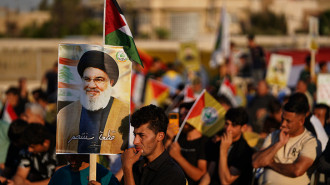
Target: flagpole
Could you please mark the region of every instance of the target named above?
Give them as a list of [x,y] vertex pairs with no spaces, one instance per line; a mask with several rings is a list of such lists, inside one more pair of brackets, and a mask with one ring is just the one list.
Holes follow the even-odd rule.
[[[92,180],[96,181],[96,178],[97,174],[96,176],[97,168],[96,170],[97,164],[97,154],[90,154],[90,158],[89,165],[90,163],[89,176],[89,181],[93,181]],[[102,45],[105,45],[105,20],[106,16],[105,18],[106,8],[106,0],[104,0],[104,6],[103,23],[103,41]]]
[[104,0],[104,7],[103,22],[103,45],[105,45],[105,21],[106,23],[105,19],[106,21],[106,15],[105,17],[106,13],[106,7],[107,3],[106,5],[106,0]]
[[190,109],[183,122],[175,138],[174,142],[177,142],[180,135],[182,131],[184,126],[186,123],[186,121],[190,115],[193,109],[196,105],[196,104],[205,92],[206,91],[204,88],[203,90],[200,94],[198,98],[196,99],[194,104],[193,105]]

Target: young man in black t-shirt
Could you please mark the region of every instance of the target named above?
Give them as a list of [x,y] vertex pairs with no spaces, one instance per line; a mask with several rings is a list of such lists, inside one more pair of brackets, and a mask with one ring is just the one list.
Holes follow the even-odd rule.
[[[207,138],[201,134],[198,130],[193,127],[187,122],[184,126],[182,133],[179,138],[178,141],[171,144],[169,152],[170,156],[179,164],[185,173],[188,181],[189,185],[198,185],[200,180],[206,172],[207,168],[207,163],[205,149],[205,145],[207,141]],[[179,108],[180,121],[181,125],[186,115],[189,111],[193,104],[193,102],[189,103],[185,103],[181,104]]]
[[245,128],[248,121],[248,116],[244,108],[232,108],[228,110],[225,116],[225,126],[224,131],[219,142],[208,145],[208,172],[210,176],[210,185],[228,184],[243,185],[251,183],[252,173],[252,158],[253,150],[247,143],[243,137],[242,133]]
[[134,133],[135,137],[133,143],[136,147],[127,149],[122,155],[122,167],[124,176],[122,181],[126,185],[186,185],[186,180],[184,174],[180,167],[176,164],[165,149],[164,141],[168,124],[168,119],[163,110],[155,105],[150,105],[141,108],[132,114],[131,119],[131,124],[134,128]]

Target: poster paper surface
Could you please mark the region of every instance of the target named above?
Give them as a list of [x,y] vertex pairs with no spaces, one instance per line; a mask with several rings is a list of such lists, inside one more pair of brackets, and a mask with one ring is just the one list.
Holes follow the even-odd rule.
[[117,154],[122,152],[128,146],[129,118],[129,107],[131,80],[131,62],[122,48],[117,46],[82,45],[74,44],[59,44],[58,73],[58,107],[57,124],[56,153],[85,153],[108,154]]

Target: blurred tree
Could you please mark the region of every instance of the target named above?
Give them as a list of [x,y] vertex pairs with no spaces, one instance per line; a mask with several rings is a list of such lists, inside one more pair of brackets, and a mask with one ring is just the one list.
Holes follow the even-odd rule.
[[84,13],[84,9],[81,3],[81,0],[54,0],[53,4],[50,11],[52,16],[51,20],[52,24],[52,28],[49,33],[51,37],[63,37],[69,35],[74,35],[79,34],[79,26],[87,16]]
[[[49,10],[51,15],[51,19],[40,26],[36,26],[36,24],[31,24],[22,30],[20,36],[23,37],[33,37],[37,38],[58,37],[63,37],[71,35],[102,35],[103,31],[103,25],[102,20],[93,17],[93,11],[82,5],[81,0],[53,0],[53,4],[49,6]],[[47,0],[41,0],[39,7],[43,8],[47,7]]]
[[325,10],[327,11],[322,12],[319,17],[319,31],[320,35],[329,36],[330,34],[330,10]]
[[82,35],[102,35],[103,33],[103,25],[102,21],[97,20],[93,19],[88,19],[86,20],[80,24],[80,30]]
[[170,34],[169,30],[165,28],[161,27],[158,27],[154,29],[154,31],[156,35],[157,38],[162,40],[167,39],[169,38]]
[[276,35],[284,35],[288,32],[287,31],[286,19],[284,15],[277,15],[269,10],[265,10],[265,11],[259,13],[255,13],[251,14],[250,19],[250,27],[246,29],[247,28],[241,29],[246,31],[246,33],[244,34],[251,33],[255,34]]
[[41,2],[39,4],[39,10],[48,10],[49,9],[48,0],[41,0]]
[[17,36],[18,33],[17,22],[8,20],[7,19],[5,23],[6,29],[6,35],[10,36],[8,37],[13,37]]

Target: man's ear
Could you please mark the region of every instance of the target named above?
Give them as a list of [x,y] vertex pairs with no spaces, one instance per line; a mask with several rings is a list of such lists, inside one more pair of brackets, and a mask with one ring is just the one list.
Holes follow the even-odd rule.
[[112,78],[110,81],[110,84],[113,88],[114,81]]
[[50,140],[49,139],[45,139],[43,143],[43,146],[48,147],[50,146]]
[[165,137],[165,133],[163,132],[158,132],[156,140],[159,141],[163,141]]
[[248,130],[248,126],[249,125],[245,124],[241,126],[241,132],[246,132]]
[[300,120],[299,121],[301,126],[304,126],[305,121],[306,117],[305,116],[301,116]]

